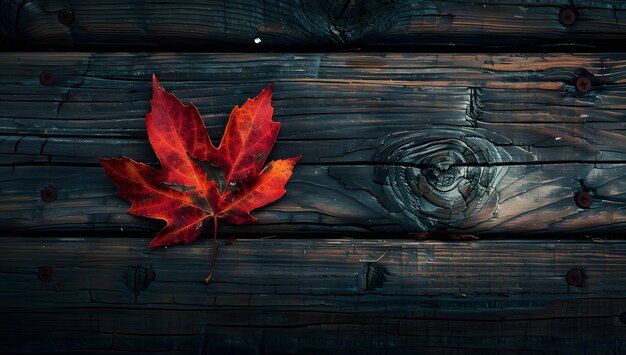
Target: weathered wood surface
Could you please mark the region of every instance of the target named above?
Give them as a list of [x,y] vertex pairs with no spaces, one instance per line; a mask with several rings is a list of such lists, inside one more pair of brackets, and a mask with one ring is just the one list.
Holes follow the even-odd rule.
[[[241,239],[233,246],[220,241],[215,280],[207,286],[201,281],[209,265],[210,243],[161,249],[148,249],[149,239],[107,238],[32,238],[3,236],[0,242],[0,347],[3,353],[143,352],[200,353],[233,352],[240,353],[412,353],[426,349],[432,352],[515,353],[550,350],[569,354],[626,352],[626,241],[571,242],[561,241],[490,241],[462,243],[339,239],[297,240],[265,239]],[[582,270],[581,286],[569,285],[565,276],[571,269]]]
[[[442,229],[465,233],[506,234],[623,232],[626,225],[626,54],[483,55],[479,54],[203,54],[4,53],[0,57],[0,225],[2,229],[18,231],[75,230],[154,232],[161,225],[125,214],[129,204],[117,197],[95,158],[126,155],[151,164],[157,163],[148,143],[143,121],[150,102],[150,76],[155,71],[164,86],[186,102],[193,101],[198,107],[214,140],[221,137],[230,110],[275,81],[275,118],[283,125],[271,158],[303,155],[282,200],[256,212],[259,222],[252,227],[224,225],[223,232],[269,234],[299,232],[399,232]],[[580,209],[574,202],[575,193],[588,191],[594,199],[589,209]],[[593,86],[589,93],[579,93],[573,85],[580,74],[589,77]],[[57,189],[58,199],[52,203],[41,200],[41,191],[49,185]],[[53,85],[42,85],[39,76],[43,69],[55,75]]]
[[[626,4],[622,1],[544,0],[480,1],[348,0],[303,0],[161,1],[113,1],[3,0],[0,4],[1,23],[0,32],[13,45],[36,46],[42,48],[115,46],[201,49],[262,50],[269,48],[294,47],[311,50],[312,46],[336,45],[351,48],[366,46],[394,46],[398,48],[420,49],[433,45],[457,49],[463,47],[500,47],[529,46],[536,49],[592,48],[613,48],[620,51],[626,29]],[[560,11],[571,8],[576,19],[566,26],[560,19]],[[61,13],[68,8],[72,13]]]

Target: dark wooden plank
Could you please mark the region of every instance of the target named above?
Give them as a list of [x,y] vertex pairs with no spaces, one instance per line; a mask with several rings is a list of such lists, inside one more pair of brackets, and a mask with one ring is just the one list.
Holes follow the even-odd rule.
[[[198,107],[215,138],[221,136],[229,113],[234,105],[243,103],[271,82],[276,83],[273,103],[277,119],[282,120],[281,139],[323,139],[376,138],[385,133],[403,132],[419,125],[433,125],[487,128],[504,137],[500,141],[528,147],[563,134],[551,147],[578,138],[605,149],[601,144],[622,146],[624,132],[622,111],[626,101],[626,55],[618,54],[485,55],[477,54],[225,54],[216,55],[152,53],[148,54],[64,53],[3,53],[0,57],[0,89],[3,104],[0,108],[0,134],[54,136],[146,137],[143,117],[149,106],[151,73],[156,73],[165,87],[186,102],[192,101]],[[577,93],[574,83],[583,74],[592,79],[592,90],[586,94]],[[42,86],[39,77],[43,70],[54,73],[54,85]],[[514,123],[528,124],[531,128],[515,127],[515,134],[507,134]],[[544,123],[545,130],[533,129],[535,123]]]
[[[312,46],[340,46],[352,48],[363,46],[389,46],[417,48],[434,45],[448,47],[479,46],[497,47],[526,46],[561,49],[565,46],[579,45],[583,48],[615,48],[626,32],[626,4],[619,1],[579,0],[574,2],[557,0],[474,1],[470,2],[393,0],[389,1],[368,1],[300,0],[296,1],[262,0],[206,1],[190,0],[179,2],[91,1],[5,0],[0,4],[3,15],[1,33],[16,44],[43,47],[90,47],[103,46],[208,48],[232,48],[254,50],[273,48],[299,47],[310,50]],[[575,19],[570,26],[560,22],[560,11],[572,8]]]
[[[21,238],[6,236],[0,237],[0,348],[7,353],[128,351],[274,353],[279,352],[318,353],[329,348],[338,353],[353,351],[368,353],[411,353],[426,349],[434,352],[465,351],[481,353],[545,351],[622,353],[626,348],[626,326],[623,322],[626,304],[626,241],[567,242],[547,241],[420,242],[405,240],[320,239],[316,240],[240,239],[232,246],[220,241],[215,280],[207,286],[201,280],[209,266],[210,242],[164,249],[148,249],[148,238]],[[580,286],[568,285],[565,275],[570,269],[582,269],[583,281]],[[372,270],[379,270],[386,277],[377,284],[365,281]],[[50,282],[39,270],[47,265],[52,274]],[[143,283],[149,273],[155,278]]]
[[[122,153],[153,160],[145,148],[144,112],[148,109],[149,85],[144,81],[152,71],[157,71],[168,87],[185,101],[194,101],[204,115],[214,138],[221,135],[229,112],[234,105],[257,93],[267,82],[277,81],[275,98],[276,116],[282,123],[280,150],[291,151],[295,147],[308,159],[323,163],[345,158],[355,148],[360,152],[349,157],[356,161],[375,161],[381,137],[403,135],[408,136],[434,128],[445,132],[456,127],[468,127],[505,151],[504,161],[523,162],[546,161],[618,161],[623,159],[624,132],[620,109],[624,104],[624,55],[553,55],[549,56],[429,55],[218,55],[190,54],[184,55],[52,54],[6,54],[3,58],[3,105],[0,115],[4,162],[42,161],[83,163],[92,162],[95,157]],[[595,85],[590,95],[578,95],[572,85],[578,73],[589,70]],[[55,85],[43,88],[37,79],[42,67],[55,73]],[[48,136],[81,136],[81,139],[43,138]],[[88,139],[84,136],[104,136],[121,139]],[[81,152],[69,152],[76,143],[81,143]],[[248,83],[250,73],[262,76]],[[144,140],[124,140],[120,137],[138,137]],[[467,130],[457,133],[466,136]]]
[[[394,165],[303,165],[297,167],[282,199],[253,213],[259,220],[254,225],[238,226],[220,223],[220,233],[266,235],[306,232],[369,232],[400,233],[439,229],[448,229],[455,232],[497,236],[558,235],[609,232],[622,233],[626,225],[625,201],[626,197],[626,164],[601,165],[577,164],[454,167],[446,171],[429,168],[416,168]],[[140,231],[155,232],[163,226],[158,222],[131,216],[125,213],[130,204],[115,195],[115,187],[106,179],[101,167],[41,166],[0,167],[0,224],[4,230],[25,231],[62,231],[75,230],[114,231],[127,235]],[[575,193],[590,190],[593,201],[589,209],[578,208],[574,199]],[[55,202],[44,202],[40,196],[47,186],[53,186],[58,196]],[[447,184],[455,184],[450,190]]]
[[[126,155],[151,164],[158,164],[146,139],[143,116],[149,105],[151,72],[156,72],[167,89],[198,106],[214,140],[221,136],[231,108],[257,93],[270,82],[276,82],[274,100],[276,118],[283,126],[271,158],[304,155],[282,201],[256,212],[260,223],[247,227],[224,226],[224,233],[363,232],[400,232],[445,229],[468,233],[505,234],[623,232],[626,191],[626,141],[623,109],[626,105],[626,55],[618,54],[485,55],[481,54],[240,54],[4,53],[0,58],[0,206],[0,223],[5,230],[37,231],[74,230],[154,232],[160,225],[126,215],[127,203],[114,196],[114,190],[98,166],[95,158]],[[575,78],[583,73],[592,79],[592,90],[584,95],[574,88]],[[587,190],[594,200],[589,209],[580,209],[574,202],[575,193]],[[59,199],[49,204],[41,201],[41,190],[48,186],[56,187]],[[53,85],[41,85],[39,75],[44,68],[55,75]]]

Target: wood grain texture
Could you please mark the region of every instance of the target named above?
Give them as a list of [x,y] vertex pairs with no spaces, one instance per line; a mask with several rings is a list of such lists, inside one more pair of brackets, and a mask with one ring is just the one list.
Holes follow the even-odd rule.
[[[334,353],[413,353],[417,351],[485,353],[551,351],[579,354],[591,352],[618,353],[626,352],[626,324],[619,320],[626,310],[626,243],[622,241],[573,242],[551,241],[418,242],[407,240],[318,239],[314,240],[241,239],[233,246],[220,241],[215,281],[206,286],[201,280],[209,265],[210,243],[164,249],[148,249],[148,239],[108,238],[24,238],[4,236],[0,240],[0,348],[9,353],[135,352],[210,353],[227,351],[241,353],[318,353],[329,349]],[[582,269],[583,282],[580,287],[568,285],[565,276],[570,269]],[[369,272],[375,267],[383,275],[376,287],[367,288]],[[43,283],[40,268],[47,267],[52,279]]]
[[[626,4],[620,1],[549,0],[479,1],[466,2],[460,1],[364,0],[296,0],[292,1],[270,0],[199,1],[195,0],[142,2],[138,1],[3,0],[0,8],[3,18],[1,33],[15,44],[42,47],[96,47],[127,46],[185,48],[191,49],[226,48],[257,50],[294,47],[309,49],[313,46],[341,46],[353,48],[363,46],[389,46],[419,48],[432,45],[458,48],[466,46],[499,47],[530,46],[536,48],[567,48],[578,45],[582,48],[619,48],[617,43],[626,33]],[[569,27],[559,21],[560,10],[572,7],[577,20]],[[60,22],[58,12],[70,8],[73,12],[72,21]]]
[[[7,231],[75,230],[153,232],[160,226],[125,214],[129,204],[115,196],[95,158],[126,155],[149,164],[158,164],[146,138],[143,116],[149,106],[151,73],[156,72],[163,85],[185,102],[195,102],[216,144],[233,106],[256,94],[270,82],[275,82],[275,119],[283,125],[270,159],[299,155],[303,156],[282,200],[256,212],[260,222],[251,227],[224,226],[224,233],[363,232],[400,232],[445,229],[461,233],[508,234],[621,232],[626,222],[626,128],[623,110],[626,106],[626,54],[485,55],[481,54],[242,54],[3,53],[0,59],[0,225]],[[575,79],[582,74],[592,79],[592,91],[583,95],[574,88]],[[589,209],[580,209],[574,202],[575,193],[588,191],[594,199]],[[47,203],[41,200],[41,190],[49,185],[58,189],[58,200]],[[54,84],[46,86],[39,82],[42,69],[54,74]]]

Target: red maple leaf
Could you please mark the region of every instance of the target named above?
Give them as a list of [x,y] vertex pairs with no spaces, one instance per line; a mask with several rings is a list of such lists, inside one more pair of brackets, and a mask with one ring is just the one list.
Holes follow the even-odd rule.
[[292,171],[300,156],[270,162],[267,166],[263,166],[279,132],[280,123],[272,121],[273,110],[271,103],[272,86],[267,87],[256,98],[249,100],[241,107],[236,106],[232,111],[219,147],[214,147],[196,107],[191,103],[185,107],[173,94],[164,91],[153,74],[153,96],[151,102],[152,112],[146,114],[146,126],[150,142],[161,164],[160,170],[127,158],[99,158],[100,162],[109,178],[118,189],[118,195],[130,201],[132,205],[127,212],[133,215],[165,220],[167,224],[150,243],[152,247],[194,242],[212,218],[214,223],[214,240],[211,271],[204,282],[209,282],[214,268],[218,217],[236,224],[252,223],[256,220],[249,212],[276,200],[285,193],[284,186],[292,175]]

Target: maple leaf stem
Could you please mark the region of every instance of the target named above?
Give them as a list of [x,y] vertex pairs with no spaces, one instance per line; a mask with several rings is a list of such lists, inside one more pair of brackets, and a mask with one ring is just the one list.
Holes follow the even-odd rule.
[[215,214],[213,218],[214,224],[213,248],[211,263],[211,267],[209,272],[205,278],[203,280],[205,284],[208,284],[211,280],[213,276],[213,274],[215,263],[217,247],[217,239],[216,241],[217,233],[217,215]]

